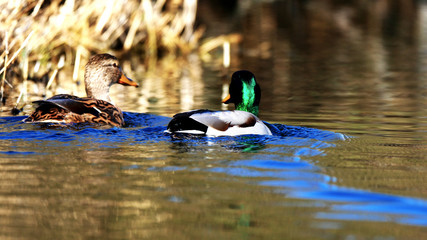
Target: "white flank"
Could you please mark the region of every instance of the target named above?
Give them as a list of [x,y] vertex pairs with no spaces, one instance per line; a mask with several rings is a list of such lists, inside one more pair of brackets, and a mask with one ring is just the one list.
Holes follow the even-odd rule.
[[[181,131],[175,131],[174,133],[192,134],[206,134],[202,131],[196,130],[183,130]],[[171,134],[173,132],[168,131],[170,130],[166,130],[163,132]]]
[[226,131],[220,131],[210,127],[209,126],[206,135],[211,136],[227,136],[248,135],[272,135],[271,131],[270,130],[262,121],[258,120],[254,126],[250,127],[242,127],[236,126],[228,128]]
[[242,125],[246,123],[249,118],[253,117],[257,119],[259,119],[257,117],[250,113],[245,111],[233,110],[235,111],[221,111],[211,112],[199,113],[191,115],[190,118],[191,118],[199,122],[208,126],[212,126],[216,125],[218,121],[222,121],[224,123],[228,125],[228,124],[232,126],[237,125]]

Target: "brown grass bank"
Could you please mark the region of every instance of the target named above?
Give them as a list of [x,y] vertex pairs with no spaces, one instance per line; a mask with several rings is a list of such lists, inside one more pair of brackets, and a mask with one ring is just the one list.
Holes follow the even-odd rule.
[[[46,90],[56,87],[58,73],[67,72],[68,80],[78,86],[83,67],[88,58],[95,53],[110,52],[120,57],[129,54],[141,56],[143,65],[148,68],[155,63],[160,56],[184,56],[199,49],[199,42],[203,29],[194,27],[197,7],[197,0],[160,0],[155,2],[148,0],[124,0],[120,1],[106,0],[94,0],[90,1],[76,0],[37,0],[7,1],[1,0],[0,5],[0,67],[1,85],[0,94],[2,110],[4,106],[21,106],[26,103],[28,96],[35,95],[46,95]],[[208,51],[214,47],[220,46],[220,43],[211,43],[202,48],[202,51]],[[12,103],[9,97],[12,92],[19,96],[15,102],[16,95]]]

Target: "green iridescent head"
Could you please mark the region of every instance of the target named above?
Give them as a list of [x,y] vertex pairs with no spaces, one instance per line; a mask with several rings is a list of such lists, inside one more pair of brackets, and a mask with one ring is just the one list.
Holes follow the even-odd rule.
[[249,71],[244,70],[240,70],[233,73],[232,78],[229,89],[229,96],[224,99],[222,103],[234,103],[236,110],[246,111],[258,116],[260,99],[261,97],[261,91],[259,86],[256,81],[254,74]]

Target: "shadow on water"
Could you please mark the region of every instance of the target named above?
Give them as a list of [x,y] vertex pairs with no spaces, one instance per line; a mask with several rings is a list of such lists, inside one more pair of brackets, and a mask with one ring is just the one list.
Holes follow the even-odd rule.
[[[21,123],[23,117],[8,117],[0,118],[0,140],[1,144],[0,159],[15,156],[30,156],[42,155],[46,159],[57,154],[57,148],[103,148],[112,153],[118,147],[136,147],[150,143],[152,148],[167,146],[164,153],[157,156],[166,160],[164,165],[148,165],[145,170],[159,173],[176,172],[203,172],[216,175],[220,178],[225,175],[221,181],[231,181],[242,180],[247,184],[261,186],[266,191],[272,190],[278,194],[283,194],[284,198],[315,201],[308,207],[318,207],[314,214],[315,219],[346,221],[364,221],[387,222],[418,226],[427,226],[427,201],[419,199],[336,186],[337,178],[323,173],[322,169],[316,165],[316,159],[328,157],[323,149],[335,147],[336,143],[348,138],[342,134],[309,128],[288,126],[280,124],[273,124],[275,136],[247,136],[211,138],[207,137],[187,137],[183,136],[173,137],[163,132],[170,118],[148,114],[125,113],[128,125],[125,129],[115,128],[99,129],[86,127],[66,128],[47,128],[38,125]],[[191,162],[197,159],[210,161],[199,165],[192,166]],[[178,156],[179,161],[167,161],[168,157],[171,153]],[[121,168],[125,170],[139,168],[139,164],[132,164]],[[171,201],[180,203],[182,196],[172,196]],[[104,157],[87,155],[86,157],[97,158]],[[228,157],[233,152],[239,154]],[[24,144],[31,141],[32,145]]]

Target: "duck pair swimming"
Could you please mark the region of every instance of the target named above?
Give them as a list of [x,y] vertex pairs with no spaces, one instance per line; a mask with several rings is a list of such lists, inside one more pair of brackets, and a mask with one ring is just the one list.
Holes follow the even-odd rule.
[[[109,94],[109,88],[114,84],[139,87],[137,83],[125,76],[115,57],[108,54],[99,54],[90,58],[85,67],[84,77],[87,97],[81,98],[72,95],[64,94],[54,96],[46,100],[34,101],[39,107],[23,122],[49,122],[70,124],[71,123],[92,123],[122,127],[124,123],[122,111],[112,103]],[[232,111],[222,111],[198,110],[176,114],[169,123],[166,131],[173,134],[178,133],[201,134],[213,136],[228,136],[252,134],[265,135],[271,135],[270,129],[257,117],[261,94],[260,88],[256,81],[255,76],[249,71],[242,70],[233,73],[228,96],[222,102],[227,104],[234,103],[236,110]]]

